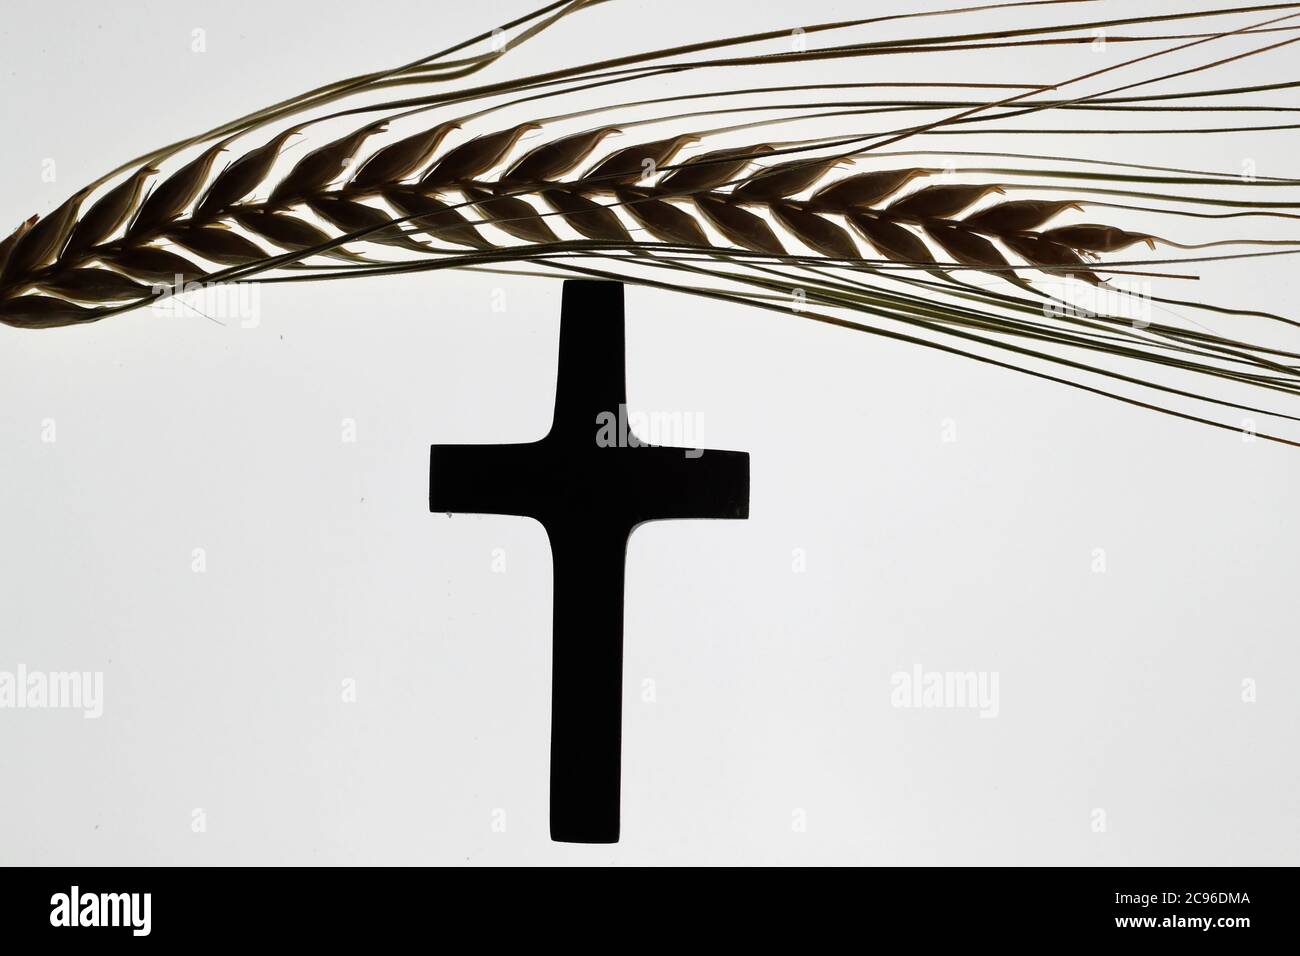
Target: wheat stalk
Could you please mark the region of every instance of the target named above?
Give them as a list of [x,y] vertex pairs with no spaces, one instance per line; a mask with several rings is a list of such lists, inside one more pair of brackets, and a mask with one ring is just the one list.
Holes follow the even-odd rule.
[[[250,148],[244,139],[299,114],[365,93],[458,80],[495,63],[505,51],[447,60],[473,41],[401,68],[340,81],[141,158],[80,191],[44,219],[30,218],[0,244],[0,321],[23,329],[75,325],[133,309],[194,282],[301,281],[450,268],[497,268],[520,263],[542,273],[602,275],[778,309],[796,290],[803,304],[856,313],[853,320],[808,308],[805,317],[966,354],[1199,422],[1230,425],[1024,366],[1030,360],[1229,408],[1296,420],[1292,415],[1119,371],[1104,363],[1112,358],[1191,373],[1274,394],[1300,394],[1294,352],[1164,322],[1134,323],[1103,312],[1078,313],[1032,280],[1035,272],[1104,287],[1109,275],[1146,274],[1158,263],[1112,257],[1138,247],[1195,250],[1210,247],[1110,224],[1090,210],[1132,209],[1149,184],[1242,188],[1240,180],[1182,170],[1161,177],[1113,162],[1100,172],[1007,171],[1077,181],[1050,185],[1052,198],[1010,198],[1014,178],[957,182],[930,165],[880,163],[881,147],[921,134],[961,132],[963,125],[1050,110],[1149,110],[1161,99],[1102,94],[1047,100],[1038,87],[1016,88],[989,101],[878,101],[848,115],[867,115],[882,108],[960,110],[935,122],[831,138],[719,146],[735,128],[681,130],[610,151],[605,140],[646,122],[588,127],[525,147],[524,138],[600,108],[466,133],[500,106],[420,124],[416,131],[385,143],[390,125],[451,105],[516,94],[519,102],[638,80],[656,70],[749,65],[754,59],[736,56],[663,66],[666,57],[756,42],[742,36],[573,68],[535,77],[351,108],[280,128]],[[987,45],[985,33],[850,44],[777,59],[777,63]],[[1178,216],[1289,215],[1285,204],[1157,194],[1175,207],[1153,211]],[[1259,4],[1261,19],[1231,30],[1162,35],[1184,49],[1229,36],[1287,30],[1292,16]],[[289,144],[324,121],[367,114],[381,114],[289,163]],[[1094,21],[998,33],[998,45],[1081,42]],[[522,42],[592,2],[553,3],[508,25]],[[1099,22],[1120,25],[1223,16],[1232,9]],[[161,170],[174,156],[199,146],[198,152],[169,174]],[[1015,358],[1004,362],[968,349],[993,347]],[[682,279],[726,281],[733,289],[684,284]],[[960,275],[974,272],[998,281],[974,286]],[[1238,310],[1158,298],[1227,315]],[[1061,348],[1098,356],[1083,361],[1058,354]],[[827,33],[870,21],[809,27]],[[1270,39],[1260,53],[1300,38]],[[708,111],[662,118],[676,124]],[[1289,240],[1237,241],[1295,247]],[[741,126],[773,127],[780,118]],[[961,344],[936,345],[936,334]]]

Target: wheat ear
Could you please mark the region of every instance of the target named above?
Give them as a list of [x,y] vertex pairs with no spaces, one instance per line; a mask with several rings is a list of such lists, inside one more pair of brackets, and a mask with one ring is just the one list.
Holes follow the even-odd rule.
[[[45,218],[27,220],[0,244],[0,321],[23,329],[75,325],[127,311],[198,281],[299,281],[448,268],[500,268],[516,262],[546,274],[597,273],[653,285],[655,270],[741,287],[725,295],[765,307],[796,290],[815,306],[853,311],[855,321],[806,316],[890,337],[889,322],[1033,361],[1229,408],[1296,420],[1292,415],[1114,370],[1110,358],[1201,375],[1278,394],[1300,394],[1295,353],[1157,321],[1138,328],[1115,314],[1072,312],[1033,280],[1034,271],[1103,286],[1107,276],[1146,271],[1163,262],[1106,258],[1139,247],[1202,248],[1199,244],[1083,218],[1089,207],[1140,209],[1110,197],[1137,197],[1146,182],[1240,187],[1240,181],[1183,170],[1157,178],[1114,163],[1045,198],[1006,198],[1007,191],[1033,185],[1005,180],[933,182],[936,167],[872,162],[893,142],[1047,110],[1123,110],[1160,100],[1099,94],[1047,100],[1032,86],[973,101],[883,101],[885,108],[948,110],[938,121],[822,139],[719,146],[709,141],[747,125],[673,133],[609,151],[604,140],[646,122],[589,127],[526,147],[524,139],[565,121],[566,113],[466,136],[465,129],[503,104],[430,123],[394,140],[389,127],[447,105],[516,94],[521,102],[651,77],[668,56],[744,45],[776,34],[761,34],[702,43],[446,93],[429,93],[325,114],[324,119],[380,114],[285,166],[288,143],[313,131],[321,116],[284,127],[249,149],[248,135],[343,99],[402,86],[437,86],[495,64],[502,51],[449,61],[469,42],[404,67],[340,81],[154,153],[81,191]],[[820,59],[987,47],[988,34],[970,33],[851,44],[764,61],[764,66]],[[1264,5],[1000,32],[994,46],[1079,42],[1095,24],[1165,23],[1272,9]],[[1284,205],[1175,195],[1164,215],[1198,216],[1207,202],[1240,211],[1224,215],[1286,215]],[[1170,52],[1224,37],[1274,30],[1293,13],[1218,32],[1116,38],[1135,42],[1180,40]],[[593,3],[553,3],[507,25],[526,40]],[[757,61],[735,54],[668,68],[743,67]],[[916,13],[808,28],[827,33]],[[1005,290],[969,284],[962,272],[998,279]],[[161,172],[173,155],[202,146],[177,170]],[[1100,356],[1084,361],[1061,356],[1060,348]],[[683,292],[720,295],[712,286],[681,286]],[[1178,303],[1230,315],[1235,311],[1200,303]],[[1199,415],[1133,402],[1213,424]],[[809,104],[793,104],[791,118],[806,115]],[[1286,239],[1245,241],[1290,246]]]

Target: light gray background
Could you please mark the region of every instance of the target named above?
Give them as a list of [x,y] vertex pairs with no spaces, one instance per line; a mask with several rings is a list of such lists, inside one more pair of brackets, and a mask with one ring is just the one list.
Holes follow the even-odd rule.
[[[0,334],[0,669],[103,670],[106,702],[98,722],[67,711],[0,711],[0,862],[13,864],[464,863],[1296,864],[1298,856],[1296,581],[1300,452],[1198,427],[951,357],[770,314],[633,288],[627,291],[630,394],[634,405],[702,414],[707,445],[752,452],[751,521],[659,523],[637,531],[628,555],[622,844],[602,848],[555,845],[546,836],[551,566],[544,532],[526,519],[427,514],[428,444],[532,440],[549,425],[560,287],[547,281],[444,274],[263,290],[259,329],[138,313],[82,329]],[[386,3],[384,29],[367,28],[374,7],[349,3],[7,3],[1,49],[0,219],[8,228],[132,155],[338,76],[408,61],[523,11],[525,3]],[[791,3],[607,5],[517,52],[511,72],[796,21]],[[1294,173],[1294,132],[1237,139],[1067,141],[1057,149],[1143,149],[1142,159],[1235,170],[1250,156],[1265,176]],[[999,671],[1001,715],[892,709],[888,675],[918,662],[928,669]],[[1294,300],[1293,267],[1263,259],[1208,271],[1197,295],[1286,310]],[[963,78],[1049,68],[1064,76],[1095,61],[1053,53],[962,61]],[[957,62],[853,65],[853,76],[941,75]],[[861,16],[858,3],[798,3],[801,20]],[[1232,78],[1280,78],[1286,53],[1241,65]],[[1242,678],[1258,680],[1259,703],[1241,702]],[[207,549],[208,573],[191,573],[191,550]],[[207,30],[207,53],[190,52],[192,29]],[[339,441],[342,419],[356,419],[357,443]],[[340,681],[357,681],[357,703],[340,702]],[[1093,548],[1106,549],[1108,573],[1092,574]],[[1091,832],[1092,809],[1107,811],[1108,832]],[[57,420],[57,443],[40,441],[45,418]],[[43,159],[57,160],[57,182],[41,182]],[[207,833],[191,832],[193,809],[206,812]],[[492,573],[495,548],[505,549],[508,573]],[[792,573],[794,549],[807,553],[807,573]],[[657,702],[641,702],[644,679],[655,680]],[[944,420],[955,420],[958,441],[941,442]]]

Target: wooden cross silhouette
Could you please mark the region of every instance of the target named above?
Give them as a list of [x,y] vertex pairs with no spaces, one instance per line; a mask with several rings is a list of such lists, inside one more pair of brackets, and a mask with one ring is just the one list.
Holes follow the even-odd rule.
[[624,570],[628,537],[638,524],[656,519],[748,518],[749,462],[747,453],[709,450],[701,453],[680,448],[598,442],[598,415],[618,412],[625,402],[623,286],[616,282],[569,280],[564,283],[555,410],[551,431],[538,442],[512,445],[434,445],[431,450],[430,511],[525,515],[542,523],[551,543],[554,579],[550,807],[550,831],[553,841],[613,844],[619,837],[620,768]]

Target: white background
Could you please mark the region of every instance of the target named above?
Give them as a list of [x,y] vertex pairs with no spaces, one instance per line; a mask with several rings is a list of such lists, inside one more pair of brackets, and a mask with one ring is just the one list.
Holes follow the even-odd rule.
[[[560,287],[547,281],[449,273],[262,289],[259,328],[140,312],[78,329],[0,334],[0,669],[104,671],[105,714],[0,709],[0,863],[19,864],[447,863],[1294,864],[1300,856],[1296,607],[1299,454],[940,354],[771,313],[628,288],[628,380],[633,405],[702,415],[706,446],[749,450],[754,481],[749,522],[670,522],[640,528],[628,551],[622,843],[601,848],[550,844],[546,831],[551,559],[542,528],[522,518],[429,515],[427,461],[430,443],[531,441],[549,426]],[[0,153],[0,220],[9,227],[129,157],[322,82],[410,60],[523,12],[525,3],[385,3],[382,27],[367,26],[372,4],[8,3],[0,46],[4,148]],[[606,4],[518,52],[514,73],[731,32],[793,25],[791,3]],[[1130,137],[1070,141],[1059,148],[1235,171],[1249,155],[1265,175],[1292,174],[1295,132],[1224,141]],[[1001,715],[891,708],[889,675],[919,663],[928,670],[998,671]],[[1286,311],[1295,299],[1287,259],[1212,268],[1194,295]],[[858,79],[911,71],[1081,72],[1088,51],[921,64],[874,61],[851,67]],[[1286,53],[1245,64],[1232,78],[1286,79]],[[860,16],[858,3],[798,3],[804,21]],[[1258,703],[1241,702],[1242,679],[1258,681]],[[191,572],[192,549],[206,549],[207,574]],[[206,53],[191,52],[192,29],[206,30]],[[57,421],[57,442],[41,442],[42,420]],[[357,442],[340,441],[342,420],[356,420]],[[507,573],[492,573],[493,549],[505,549]],[[356,681],[357,703],[340,701],[343,680]],[[57,182],[41,181],[44,159],[57,161]],[[1107,573],[1092,573],[1095,548],[1106,550]],[[1093,809],[1105,809],[1107,832],[1092,832]]]

